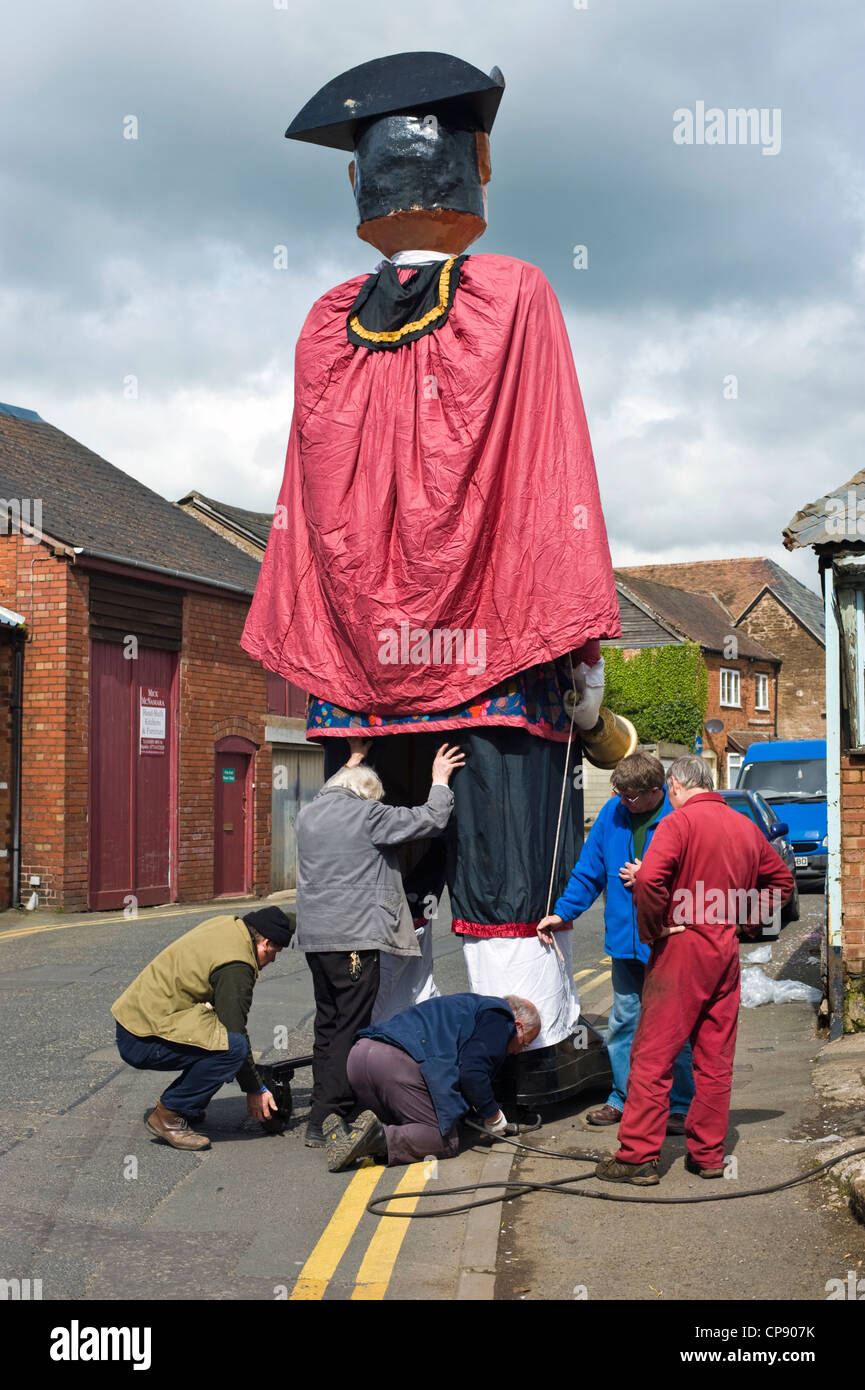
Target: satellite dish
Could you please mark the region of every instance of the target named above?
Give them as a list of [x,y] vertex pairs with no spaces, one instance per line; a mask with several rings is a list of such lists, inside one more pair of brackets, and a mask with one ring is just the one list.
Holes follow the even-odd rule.
[[722,720],[715,718],[706,721],[705,728],[708,733],[712,734],[721,733],[724,729],[724,724]]

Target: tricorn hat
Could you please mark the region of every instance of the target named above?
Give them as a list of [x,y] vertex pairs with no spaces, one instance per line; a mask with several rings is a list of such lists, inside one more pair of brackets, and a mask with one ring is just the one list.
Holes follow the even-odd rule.
[[360,65],[332,79],[308,101],[286,130],[286,137],[353,152],[358,128],[370,120],[407,112],[443,116],[450,124],[490,133],[505,85],[500,69],[494,67],[489,76],[474,66],[454,56],[435,52],[411,52],[387,56]]

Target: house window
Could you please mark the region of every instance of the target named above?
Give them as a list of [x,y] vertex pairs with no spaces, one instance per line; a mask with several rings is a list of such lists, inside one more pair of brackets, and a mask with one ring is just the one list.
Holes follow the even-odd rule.
[[737,753],[727,752],[727,788],[735,788],[738,776],[743,760],[743,755]]
[[769,675],[762,673],[756,673],[756,696],[755,709],[762,711],[768,711],[770,707],[769,704]]
[[721,668],[720,673],[720,706],[735,707],[740,707],[740,674],[737,669]]

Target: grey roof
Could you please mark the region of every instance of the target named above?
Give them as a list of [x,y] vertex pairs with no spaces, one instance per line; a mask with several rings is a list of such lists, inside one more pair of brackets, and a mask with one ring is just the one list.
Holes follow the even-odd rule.
[[[849,481],[800,509],[784,529],[782,535],[783,543],[788,550],[810,546],[828,546],[843,547],[858,546],[865,542],[865,470],[856,473]],[[859,516],[863,516],[863,530],[859,530]]]
[[[683,636],[695,641],[706,650],[723,653],[733,634],[736,639],[739,656],[778,662],[779,659],[743,630],[735,627],[731,614],[715,597],[701,593],[694,593],[654,582],[628,573],[625,580],[628,589],[648,610]],[[616,570],[617,582],[622,582]]]
[[165,571],[190,580],[236,589],[251,596],[261,567],[256,559],[217,535],[193,517],[33,413],[6,406],[0,413],[0,495],[5,498],[41,500],[42,512],[41,530],[49,537],[81,550],[84,555],[109,557],[136,567]]
[[662,622],[655,613],[617,578],[616,591],[620,615],[621,637],[605,640],[601,645],[630,649],[680,644],[685,640],[672,627]]
[[0,403],[0,414],[4,414],[16,418],[35,421],[40,421],[41,417],[34,411],[22,407],[18,407],[4,403]]
[[771,579],[738,618],[739,622],[768,590],[825,646],[825,615],[823,603],[820,597],[774,561],[766,558],[765,564],[772,573]]
[[196,491],[192,491],[179,500],[176,505],[181,508],[185,503],[192,502],[196,508],[209,513],[229,526],[247,534],[250,540],[260,544],[263,552],[267,543],[273,519],[270,513],[246,510],[208,497]]

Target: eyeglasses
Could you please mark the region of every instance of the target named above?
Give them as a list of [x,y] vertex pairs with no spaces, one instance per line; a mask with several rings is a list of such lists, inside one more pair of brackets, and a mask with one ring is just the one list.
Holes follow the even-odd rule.
[[629,804],[633,804],[652,792],[660,790],[660,787],[653,787],[640,792],[635,796],[629,797],[620,793],[620,799]]

